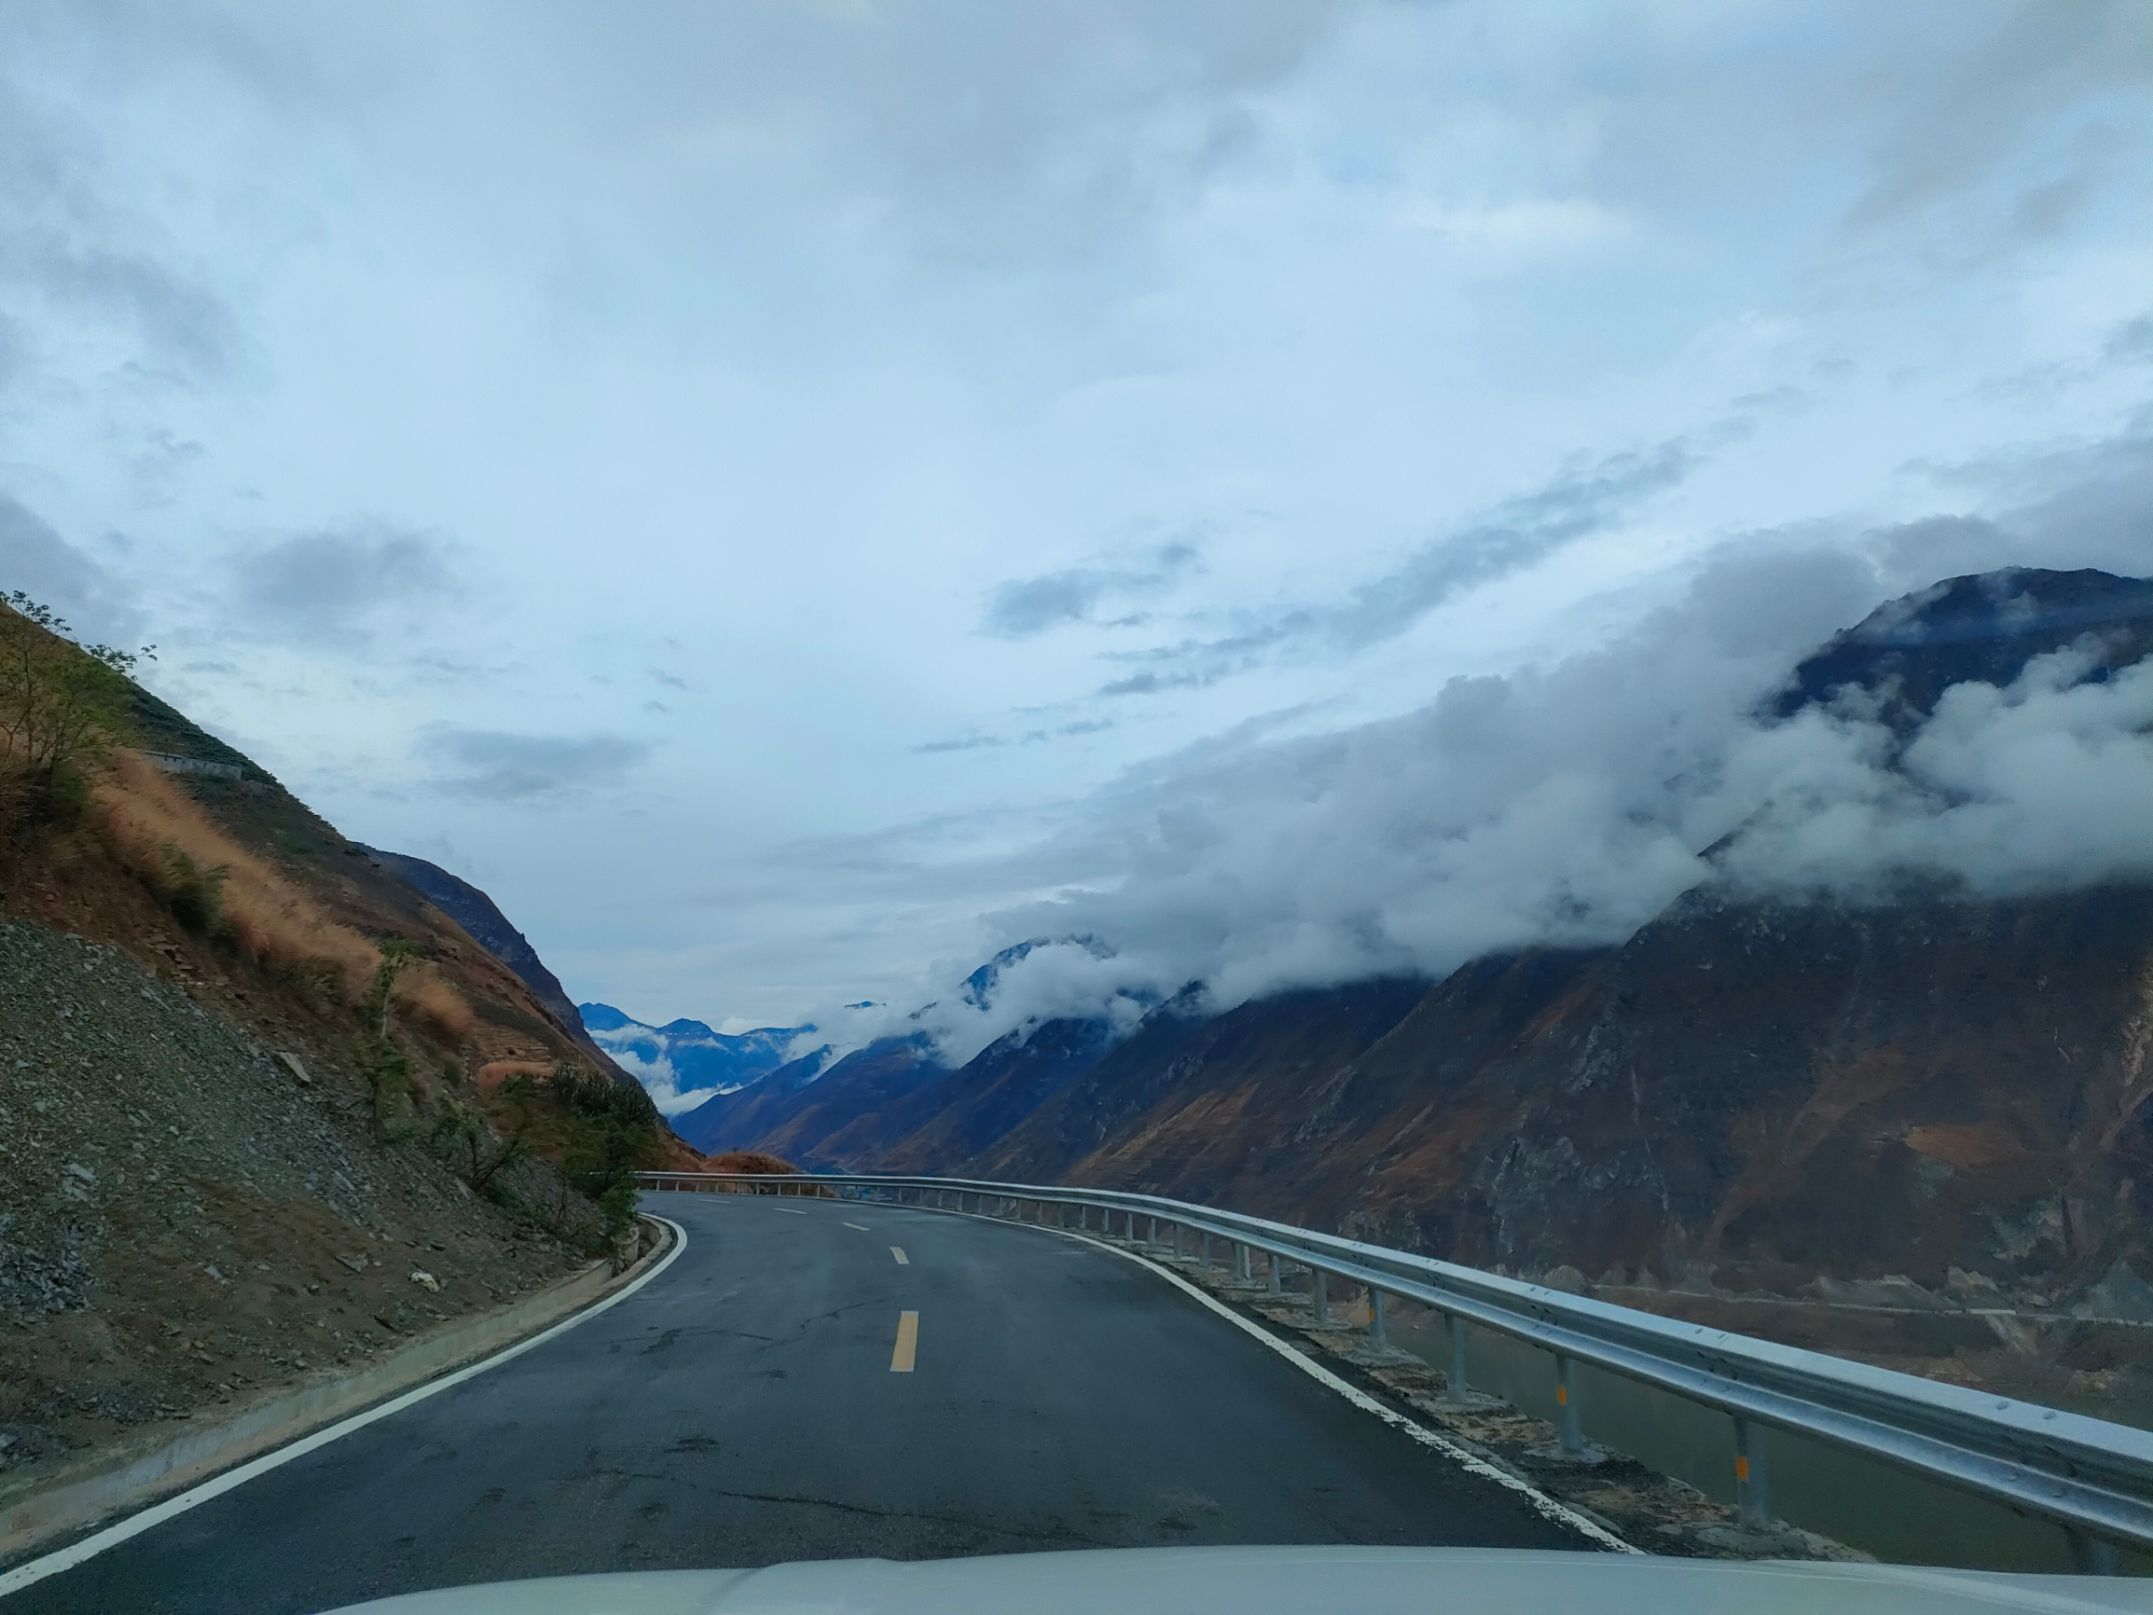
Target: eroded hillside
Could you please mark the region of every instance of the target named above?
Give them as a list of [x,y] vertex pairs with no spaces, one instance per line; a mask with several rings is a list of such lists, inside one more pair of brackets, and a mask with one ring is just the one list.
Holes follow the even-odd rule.
[[517,975],[421,894],[383,869],[253,763],[129,680],[130,658],[84,654],[34,611],[0,610],[0,999],[0,1483],[12,1489],[118,1432],[249,1395],[252,1388],[385,1349],[407,1335],[619,1252],[632,1224],[634,1168],[696,1161],[661,1125],[645,1094],[598,1065]]

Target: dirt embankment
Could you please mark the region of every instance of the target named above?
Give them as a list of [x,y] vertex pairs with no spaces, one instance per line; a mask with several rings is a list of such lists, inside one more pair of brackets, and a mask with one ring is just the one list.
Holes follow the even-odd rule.
[[[38,926],[0,921],[0,1498],[66,1455],[152,1421],[178,1419],[319,1366],[364,1359],[441,1320],[485,1308],[563,1275],[585,1258],[483,1199],[419,1146],[380,1142],[365,1094],[319,1071],[303,1077],[278,1056],[116,950]],[[522,1161],[527,1201],[549,1197],[551,1169]]]

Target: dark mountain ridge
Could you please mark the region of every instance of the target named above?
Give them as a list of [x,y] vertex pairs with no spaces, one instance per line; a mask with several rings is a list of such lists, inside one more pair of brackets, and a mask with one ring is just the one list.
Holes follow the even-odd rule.
[[612,1078],[625,1082],[633,1079],[595,1043],[572,1000],[523,933],[514,926],[484,891],[426,859],[364,846],[363,853],[379,867],[406,883],[439,909],[520,979],[587,1056]]

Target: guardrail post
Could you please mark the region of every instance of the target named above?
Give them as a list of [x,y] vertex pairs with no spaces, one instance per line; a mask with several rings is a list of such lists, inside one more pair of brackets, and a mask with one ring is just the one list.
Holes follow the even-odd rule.
[[2092,1575],[2117,1575],[2121,1574],[2118,1552],[2114,1543],[2092,1536],[2076,1527],[2065,1527],[2065,1533],[2078,1573]]
[[1249,1246],[1244,1243],[1237,1243],[1235,1247],[1235,1276],[1239,1283],[1248,1284],[1251,1280],[1251,1251]]
[[1146,1233],[1143,1243],[1148,1247],[1157,1243],[1157,1220],[1155,1216],[1147,1216],[1146,1223]]
[[1573,1382],[1572,1361],[1566,1354],[1557,1353],[1555,1357],[1556,1377],[1556,1399],[1558,1407],[1558,1425],[1562,1450],[1571,1453],[1583,1452],[1585,1446],[1576,1394]]
[[1369,1292],[1370,1300],[1370,1321],[1368,1329],[1368,1336],[1371,1344],[1379,1346],[1387,1345],[1384,1292],[1371,1288]]
[[1447,1340],[1449,1365],[1447,1374],[1446,1395],[1451,1401],[1462,1401],[1470,1394],[1466,1365],[1466,1341],[1464,1319],[1453,1313],[1445,1313],[1444,1317]]
[[1313,1281],[1312,1310],[1313,1322],[1318,1326],[1326,1325],[1329,1321],[1327,1297],[1327,1273],[1319,1268],[1312,1270]]
[[1768,1456],[1761,1430],[1746,1418],[1737,1415],[1734,1419],[1736,1488],[1739,1513],[1744,1524],[1753,1527],[1763,1527],[1771,1523],[1770,1506]]
[[1201,1233],[1201,1261],[1203,1266],[1208,1269],[1212,1264],[1212,1236],[1208,1230]]
[[1277,1252],[1267,1252],[1268,1292],[1274,1295],[1281,1294],[1283,1289],[1282,1280],[1282,1264]]

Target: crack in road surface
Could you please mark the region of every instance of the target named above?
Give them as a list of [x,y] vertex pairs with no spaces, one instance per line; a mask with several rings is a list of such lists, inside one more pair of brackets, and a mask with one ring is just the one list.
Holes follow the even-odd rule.
[[1121,1545],[1115,1542],[1091,1537],[1063,1525],[1045,1529],[1010,1525],[984,1525],[976,1519],[905,1508],[883,1508],[819,1497],[721,1488],[713,1490],[710,1495],[752,1502],[811,1507],[864,1517],[902,1521],[920,1521],[963,1530],[1047,1542],[1063,1542],[1104,1549]]

